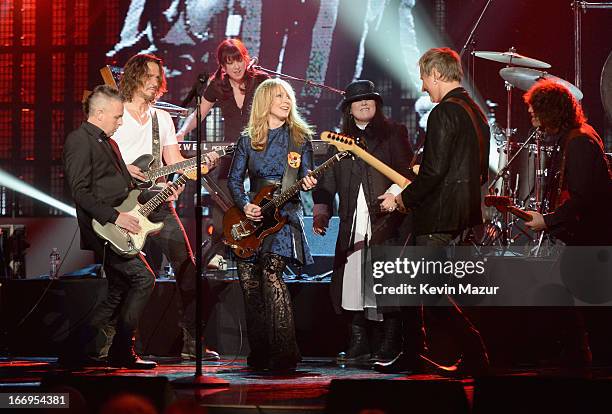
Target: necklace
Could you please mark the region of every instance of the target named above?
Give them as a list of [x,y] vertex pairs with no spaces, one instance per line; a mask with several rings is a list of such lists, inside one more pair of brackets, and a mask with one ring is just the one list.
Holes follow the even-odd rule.
[[147,121],[148,117],[148,109],[143,112],[140,112],[139,110],[132,108],[128,108],[128,110],[136,120],[140,123],[144,123]]

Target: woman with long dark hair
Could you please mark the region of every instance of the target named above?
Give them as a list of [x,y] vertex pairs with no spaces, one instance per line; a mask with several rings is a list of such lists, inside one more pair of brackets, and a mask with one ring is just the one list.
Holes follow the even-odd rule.
[[[383,361],[391,359],[399,352],[401,335],[399,315],[383,314],[377,308],[373,297],[364,286],[361,255],[369,245],[387,243],[398,236],[398,230],[405,216],[391,208],[391,203],[380,203],[377,197],[387,191],[399,194],[400,188],[383,175],[360,160],[341,160],[322,177],[313,197],[315,202],[313,229],[315,233],[324,234],[328,224],[335,195],[339,196],[338,214],[340,219],[340,226],[336,247],[332,280],[332,299],[336,311],[347,314],[351,320],[351,338],[348,350],[339,354],[338,361],[342,363],[363,362],[370,360]],[[358,80],[347,86],[342,104],[342,132],[352,137],[369,152],[404,176],[408,175],[412,154],[406,127],[392,122],[383,115],[382,108],[383,100],[370,80]],[[382,339],[376,343],[373,333],[382,331]],[[332,149],[328,155],[336,151]]]

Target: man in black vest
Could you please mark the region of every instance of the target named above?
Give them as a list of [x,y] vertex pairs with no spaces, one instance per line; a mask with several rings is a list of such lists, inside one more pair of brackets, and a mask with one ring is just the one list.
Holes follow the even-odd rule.
[[140,231],[138,219],[126,213],[120,213],[113,208],[122,202],[133,187],[131,176],[122,160],[116,143],[110,138],[122,123],[123,102],[117,90],[104,85],[96,87],[85,103],[84,108],[88,118],[78,129],[69,134],[65,142],[63,155],[66,178],[75,202],[81,235],[82,248],[92,250],[102,259],[108,282],[108,293],[104,301],[97,306],[87,327],[81,330],[75,349],[70,348],[70,354],[62,356],[62,362],[74,365],[86,365],[93,362],[85,353],[86,346],[111,319],[116,318],[116,332],[108,356],[108,364],[112,366],[141,369],[155,368],[157,363],[140,359],[134,350],[134,337],[138,322],[153,289],[155,278],[142,257],[125,258],[116,254],[97,237],[92,227],[92,218],[102,224],[113,223],[132,233]]

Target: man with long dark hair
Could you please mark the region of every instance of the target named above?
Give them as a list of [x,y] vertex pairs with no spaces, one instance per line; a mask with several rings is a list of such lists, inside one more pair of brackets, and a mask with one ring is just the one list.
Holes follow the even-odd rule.
[[580,104],[566,87],[551,80],[544,80],[536,83],[524,96],[534,126],[543,129],[546,134],[558,136],[557,144],[560,150],[555,153],[551,168],[556,174],[553,178],[553,182],[548,185],[547,198],[550,203],[549,213],[543,215],[536,211],[529,212],[533,219],[525,224],[535,231],[546,230],[552,235],[571,245],[598,246],[612,246],[612,228],[610,214],[612,203],[612,186],[609,166],[605,156],[602,140],[593,128],[587,123]]
[[[119,85],[119,90],[125,101],[123,124],[114,135],[123,158],[131,175],[141,180],[145,178],[140,168],[131,164],[142,154],[152,154],[155,159],[154,164],[160,166],[162,162],[168,165],[186,160],[180,152],[175,133],[175,127],[169,113],[153,107],[153,103],[167,91],[165,74],[161,59],[149,54],[138,54],[129,59],[125,66]],[[160,233],[149,236],[149,240],[157,243],[175,271],[181,303],[181,326],[183,333],[183,346],[182,357],[186,359],[195,359],[195,275],[196,271],[192,251],[184,229],[171,202],[165,203],[159,210],[152,213],[150,219],[157,222],[163,221],[164,225]],[[207,164],[213,168],[218,160],[218,154],[207,154]],[[204,350],[203,355],[204,359],[218,359],[218,354],[213,351]]]

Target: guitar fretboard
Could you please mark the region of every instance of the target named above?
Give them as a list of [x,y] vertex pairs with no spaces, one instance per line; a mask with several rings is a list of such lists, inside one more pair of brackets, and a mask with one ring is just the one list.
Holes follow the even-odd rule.
[[187,176],[183,174],[177,179],[166,187],[160,192],[147,202],[139,209],[139,213],[146,217],[155,209],[168,199],[178,187],[184,184],[188,180]]
[[[272,199],[272,200],[261,207],[262,213],[267,210],[280,207],[297,194],[301,189],[304,182],[304,178],[299,180],[285,191]],[[350,155],[348,152],[340,152],[330,158],[307,175],[315,178],[319,178],[321,174],[335,163]]]

